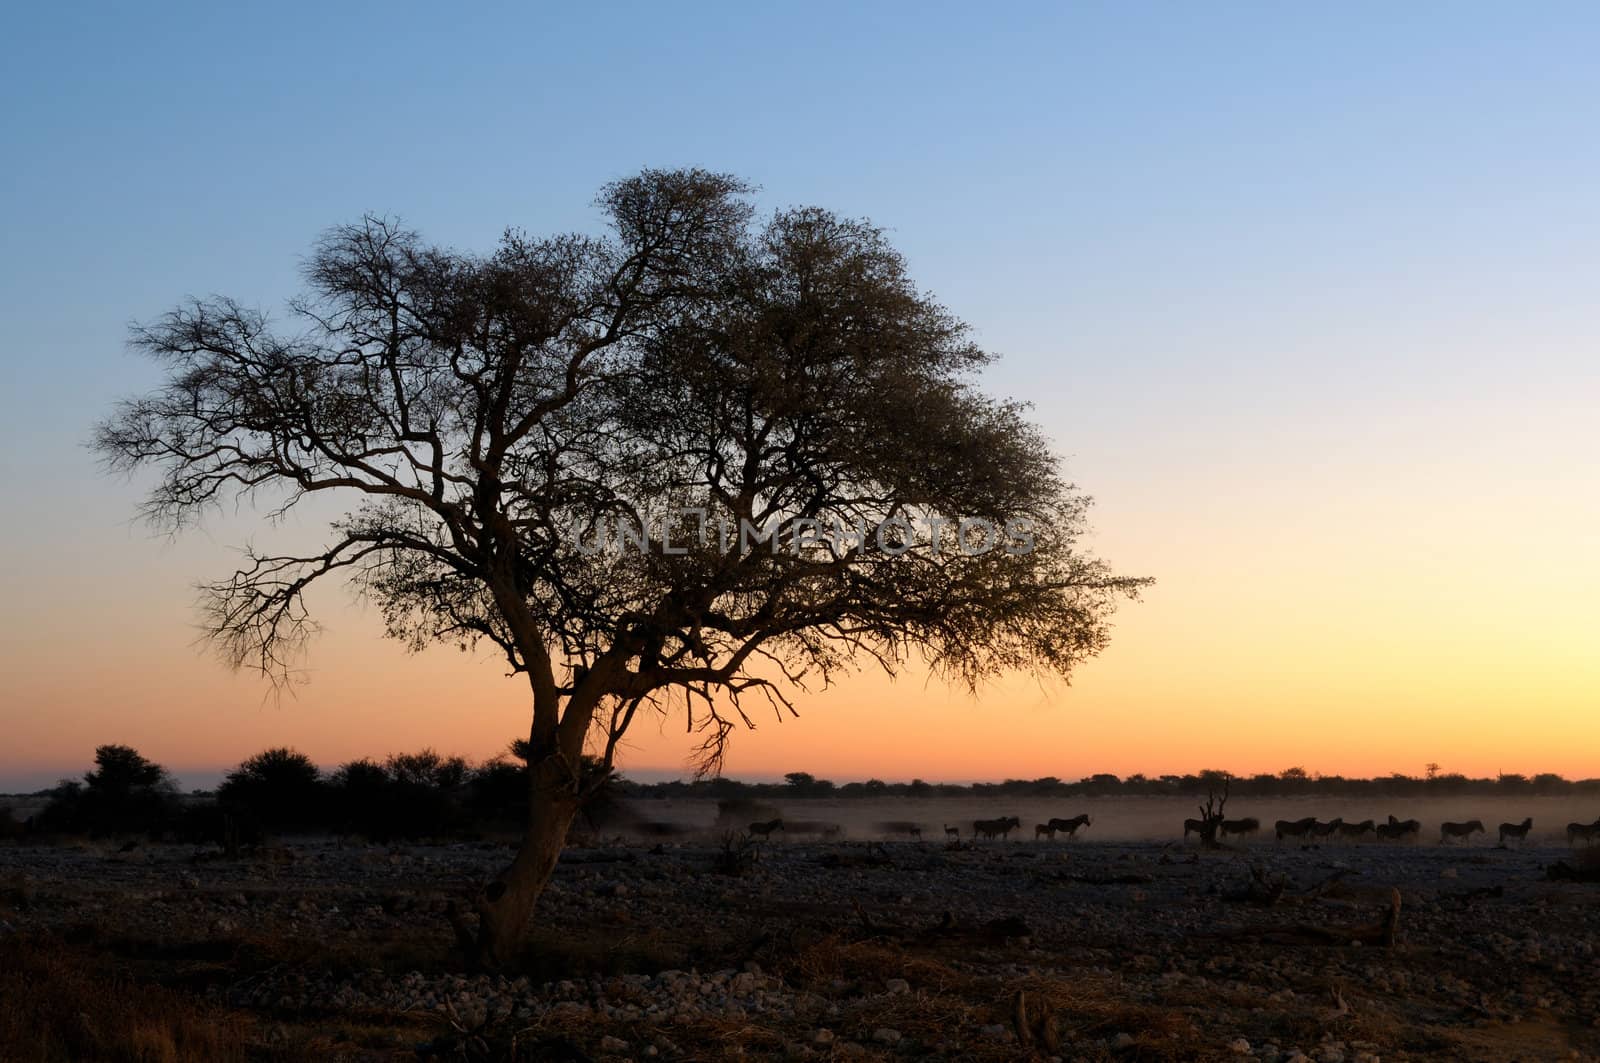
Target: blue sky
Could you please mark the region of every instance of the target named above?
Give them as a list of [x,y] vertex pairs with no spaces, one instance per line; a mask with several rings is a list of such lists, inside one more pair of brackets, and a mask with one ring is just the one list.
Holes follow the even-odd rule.
[[[438,243],[487,250],[503,228],[594,230],[594,190],[643,166],[699,165],[759,183],[764,207],[812,202],[887,225],[918,277],[1004,355],[988,386],[1029,400],[1099,504],[1100,549],[1174,589],[1139,619],[1172,645],[1215,604],[1269,627],[1258,592],[1217,603],[1228,587],[1280,585],[1314,562],[1334,587],[1401,551],[1396,573],[1449,569],[1426,602],[1474,602],[1470,572],[1566,556],[1579,590],[1594,583],[1595,282],[1600,261],[1600,10],[1588,5],[1016,5],[597,5],[584,12],[503,5],[203,5],[11,6],[0,24],[0,232],[0,475],[10,517],[3,532],[9,672],[26,671],[44,613],[136,616],[149,544],[125,524],[137,491],[100,478],[80,445],[112,399],[150,383],[149,369],[123,352],[126,327],[190,294],[226,293],[273,308],[296,289],[296,264],[320,230],[370,211],[397,213]],[[1580,615],[1578,600],[1539,601],[1558,576],[1539,570],[1515,616]],[[204,539],[191,556],[162,553],[162,577],[213,571],[216,544]]]
[[[11,253],[0,266],[3,359],[20,386],[6,408],[11,432],[72,432],[104,404],[99,389],[52,401],[62,360],[107,380],[106,394],[143,378],[119,352],[125,322],[160,311],[182,294],[225,290],[272,306],[293,289],[295,263],[317,231],[367,210],[397,212],[440,242],[486,248],[503,228],[592,228],[589,201],[598,184],[646,165],[692,164],[735,171],[762,185],[770,205],[815,202],[889,225],[922,279],[1013,358],[996,386],[1033,379],[1038,360],[1069,359],[1077,392],[1156,383],[1119,367],[1173,368],[1203,348],[1219,374],[1255,367],[1250,341],[1404,326],[1413,335],[1449,316],[1474,314],[1487,291],[1513,315],[1583,292],[1595,240],[1597,11],[1579,6],[1410,5],[1284,10],[1262,5],[1041,5],[994,18],[965,5],[701,6],[691,15],[651,5],[606,5],[580,17],[513,5],[461,13],[399,5],[272,6],[246,11],[210,4],[11,10],[3,37],[4,228]],[[1450,368],[1428,359],[1413,367],[1424,378]]]

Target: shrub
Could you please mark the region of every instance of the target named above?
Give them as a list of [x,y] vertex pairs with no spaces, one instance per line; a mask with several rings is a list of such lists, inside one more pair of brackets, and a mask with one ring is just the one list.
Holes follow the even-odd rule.
[[250,827],[273,831],[328,828],[332,818],[327,789],[321,781],[319,769],[305,755],[291,749],[281,747],[264,751],[246,760],[226,777],[218,792],[218,806]]
[[98,747],[95,754],[96,768],[86,773],[82,782],[64,781],[56,787],[46,808],[40,813],[36,826],[45,832],[86,833],[95,836],[134,833],[160,834],[175,825],[179,814],[176,787],[167,770],[127,746],[112,744]]
[[465,834],[470,825],[464,798],[471,771],[463,757],[445,757],[428,748],[417,753],[392,755],[382,764],[365,758],[342,765],[328,781],[332,814],[323,822],[331,828],[360,834],[379,841]]
[[386,765],[389,774],[397,783],[447,790],[461,787],[468,777],[468,766],[465,760],[458,756],[444,757],[430,748],[414,754],[390,755]]
[[474,820],[481,825],[498,824],[519,826],[526,821],[529,797],[527,768],[523,762],[499,758],[482,764],[472,775],[465,799]]
[[458,756],[444,757],[429,748],[416,753],[391,755],[386,763],[390,784],[383,825],[390,836],[413,838],[465,833],[469,825],[464,810],[461,791],[468,776],[468,767],[465,760]]
[[358,834],[377,840],[387,840],[390,836],[386,826],[391,815],[387,807],[392,781],[384,766],[366,758],[343,764],[334,772],[329,782],[337,828],[342,832]]

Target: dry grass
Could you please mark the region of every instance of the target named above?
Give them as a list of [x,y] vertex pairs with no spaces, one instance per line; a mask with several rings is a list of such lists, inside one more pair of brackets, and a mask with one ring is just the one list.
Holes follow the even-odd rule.
[[205,1063],[244,1059],[247,1024],[242,1018],[164,988],[135,983],[123,974],[56,942],[13,937],[0,941],[0,1059],[21,1063],[94,1059],[114,1063]]

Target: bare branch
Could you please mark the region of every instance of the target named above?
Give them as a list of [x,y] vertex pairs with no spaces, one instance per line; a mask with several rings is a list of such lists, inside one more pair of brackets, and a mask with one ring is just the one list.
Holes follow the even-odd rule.
[[[133,332],[133,345],[163,366],[163,385],[119,407],[94,440],[112,470],[157,472],[144,515],[176,531],[226,502],[259,504],[270,520],[320,494],[352,500],[325,550],[301,556],[250,555],[238,572],[203,589],[206,625],[226,660],[282,678],[314,630],[303,591],[336,572],[382,611],[389,633],[412,647],[486,640],[531,684],[534,746],[568,756],[597,719],[607,764],[641,705],[661,706],[672,689],[686,691],[688,727],[703,734],[705,764],[718,762],[734,729],[752,724],[743,699],[755,695],[780,719],[795,712],[784,690],[820,685],[865,662],[893,675],[914,659],[968,686],[1014,668],[1068,674],[1106,644],[1112,608],[1141,587],[1079,550],[1089,501],[1062,479],[1050,447],[1019,405],[986,397],[967,378],[989,359],[958,319],[918,290],[879,228],[810,208],[780,212],[757,225],[737,179],[694,171],[648,171],[602,190],[609,237],[506,235],[495,253],[479,257],[430,246],[391,219],[369,217],[326,233],[304,269],[308,290],[289,306],[297,331],[279,331],[266,315],[225,298],[190,303]],[[1004,532],[1026,526],[1027,549],[967,550],[965,519]]]

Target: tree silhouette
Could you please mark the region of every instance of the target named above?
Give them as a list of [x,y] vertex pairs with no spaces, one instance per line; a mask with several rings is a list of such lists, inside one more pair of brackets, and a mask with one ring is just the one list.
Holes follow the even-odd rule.
[[41,817],[41,828],[49,830],[85,831],[95,834],[162,831],[176,819],[178,810],[176,785],[165,768],[145,758],[132,747],[109,743],[95,749],[95,768],[84,775],[82,783],[66,781],[55,789],[49,806]]
[[458,756],[445,757],[431,749],[425,749],[417,753],[391,755],[386,762],[387,773],[398,783],[443,789],[452,789],[462,786],[469,774],[469,767],[465,760]]
[[811,208],[784,210],[757,224],[743,184],[723,174],[649,170],[601,190],[609,237],[508,235],[486,258],[433,247],[389,220],[371,218],[331,231],[311,255],[291,332],[229,298],[190,303],[134,333],[134,343],[164,368],[164,384],[119,408],[95,439],[113,470],[157,469],[146,515],[174,529],[241,495],[280,515],[314,494],[350,499],[325,548],[303,554],[250,553],[239,571],[204,588],[206,626],[226,659],[284,681],[314,628],[303,593],[326,576],[343,575],[381,609],[390,634],[412,646],[487,641],[529,685],[529,825],[517,859],[475,897],[478,927],[456,926],[473,960],[494,966],[514,949],[580,806],[611,770],[618,743],[640,711],[682,711],[702,738],[702,767],[713,771],[755,695],[781,716],[792,711],[785,691],[869,660],[892,672],[919,656],[938,674],[971,684],[1008,668],[1069,672],[1105,645],[1112,607],[1139,586],[1078,549],[1088,500],[1062,479],[1049,446],[1018,405],[985,397],[970,379],[989,359],[959,320],[919,291],[879,229]]
[[225,812],[242,818],[252,827],[281,830],[320,827],[327,821],[320,808],[327,797],[321,784],[320,771],[307,756],[289,748],[280,747],[264,751],[247,759],[225,777],[217,792],[218,804]]

